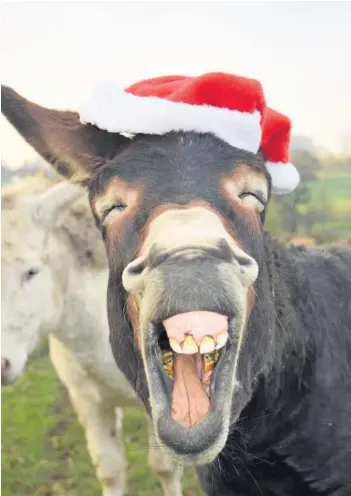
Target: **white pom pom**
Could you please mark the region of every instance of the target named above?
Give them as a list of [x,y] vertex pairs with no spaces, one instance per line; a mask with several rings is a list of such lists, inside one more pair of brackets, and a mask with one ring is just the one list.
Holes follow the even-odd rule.
[[298,185],[300,181],[300,175],[298,171],[295,166],[291,163],[273,162],[266,162],[266,167],[271,176],[272,180],[272,191],[276,194],[283,195],[292,192]]

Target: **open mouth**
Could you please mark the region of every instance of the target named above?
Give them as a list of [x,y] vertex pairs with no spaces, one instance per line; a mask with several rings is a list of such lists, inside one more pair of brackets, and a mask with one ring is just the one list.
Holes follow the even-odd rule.
[[207,252],[192,258],[182,258],[175,263],[174,258],[162,259],[155,270],[155,259],[148,262],[148,271],[141,286],[132,286],[129,271],[124,282],[127,291],[139,293],[139,313],[140,347],[148,389],[148,399],[147,406],[153,422],[155,434],[160,445],[181,465],[198,466],[211,462],[224,447],[231,424],[239,414],[244,393],[237,375],[237,366],[241,344],[244,336],[246,309],[246,287],[239,276],[236,264],[229,261],[208,256]]
[[228,336],[228,317],[213,312],[197,311],[176,315],[154,325],[157,333],[157,355],[160,363],[159,372],[163,375],[162,382],[166,387],[168,397],[170,401],[171,418],[186,428],[193,427],[203,419],[211,410],[211,402],[215,381],[216,370],[224,356],[229,345]]

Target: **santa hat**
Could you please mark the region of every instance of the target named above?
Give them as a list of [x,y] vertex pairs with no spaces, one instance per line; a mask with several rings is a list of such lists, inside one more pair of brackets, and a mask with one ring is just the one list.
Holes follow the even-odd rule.
[[103,83],[95,87],[91,98],[84,103],[80,110],[80,122],[93,124],[102,129],[112,132],[136,134],[140,133],[161,135],[171,131],[194,131],[213,134],[234,147],[256,154],[261,148],[266,160],[266,166],[271,176],[273,191],[279,194],[289,193],[299,184],[299,174],[288,158],[291,123],[287,117],[267,107],[261,84],[256,80],[223,73],[208,73],[198,77],[176,76],[166,76],[143,80],[123,90],[113,83]]

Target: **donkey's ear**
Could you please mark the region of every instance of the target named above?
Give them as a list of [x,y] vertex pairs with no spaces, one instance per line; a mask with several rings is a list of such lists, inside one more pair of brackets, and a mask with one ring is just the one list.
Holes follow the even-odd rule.
[[80,121],[78,113],[69,111],[61,111],[45,108],[29,101],[17,93],[10,87],[1,86],[1,101],[2,113],[28,143],[48,162],[62,175],[75,182],[83,182],[91,177],[95,169],[106,160],[112,157],[131,141],[121,134],[109,133],[89,124],[83,125]]
[[56,224],[56,220],[63,211],[71,207],[78,198],[87,196],[85,188],[78,184],[72,184],[66,181],[61,181],[61,182],[49,188],[44,192],[38,195],[33,195],[22,200],[22,205],[25,205],[27,210],[31,212],[33,217],[37,223],[42,225],[48,229],[52,228]]

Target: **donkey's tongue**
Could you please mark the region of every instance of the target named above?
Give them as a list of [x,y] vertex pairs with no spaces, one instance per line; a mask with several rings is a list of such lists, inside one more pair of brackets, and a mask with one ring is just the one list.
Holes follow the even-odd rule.
[[173,391],[172,398],[172,418],[186,427],[191,427],[198,423],[209,411],[210,407],[210,401],[201,381],[203,373],[202,364],[203,357],[200,353],[196,353],[204,336],[211,336],[216,342],[217,336],[228,330],[228,317],[213,312],[201,311],[193,311],[173,316],[163,322],[168,338],[176,341],[180,351],[185,338],[189,334],[193,337],[195,350],[194,354],[174,353]]
[[202,358],[200,354],[189,355],[175,354],[174,359],[173,394],[172,395],[172,418],[186,427],[192,427],[197,423],[208,413],[210,406],[210,402],[201,381],[201,371],[202,367],[201,362]]

